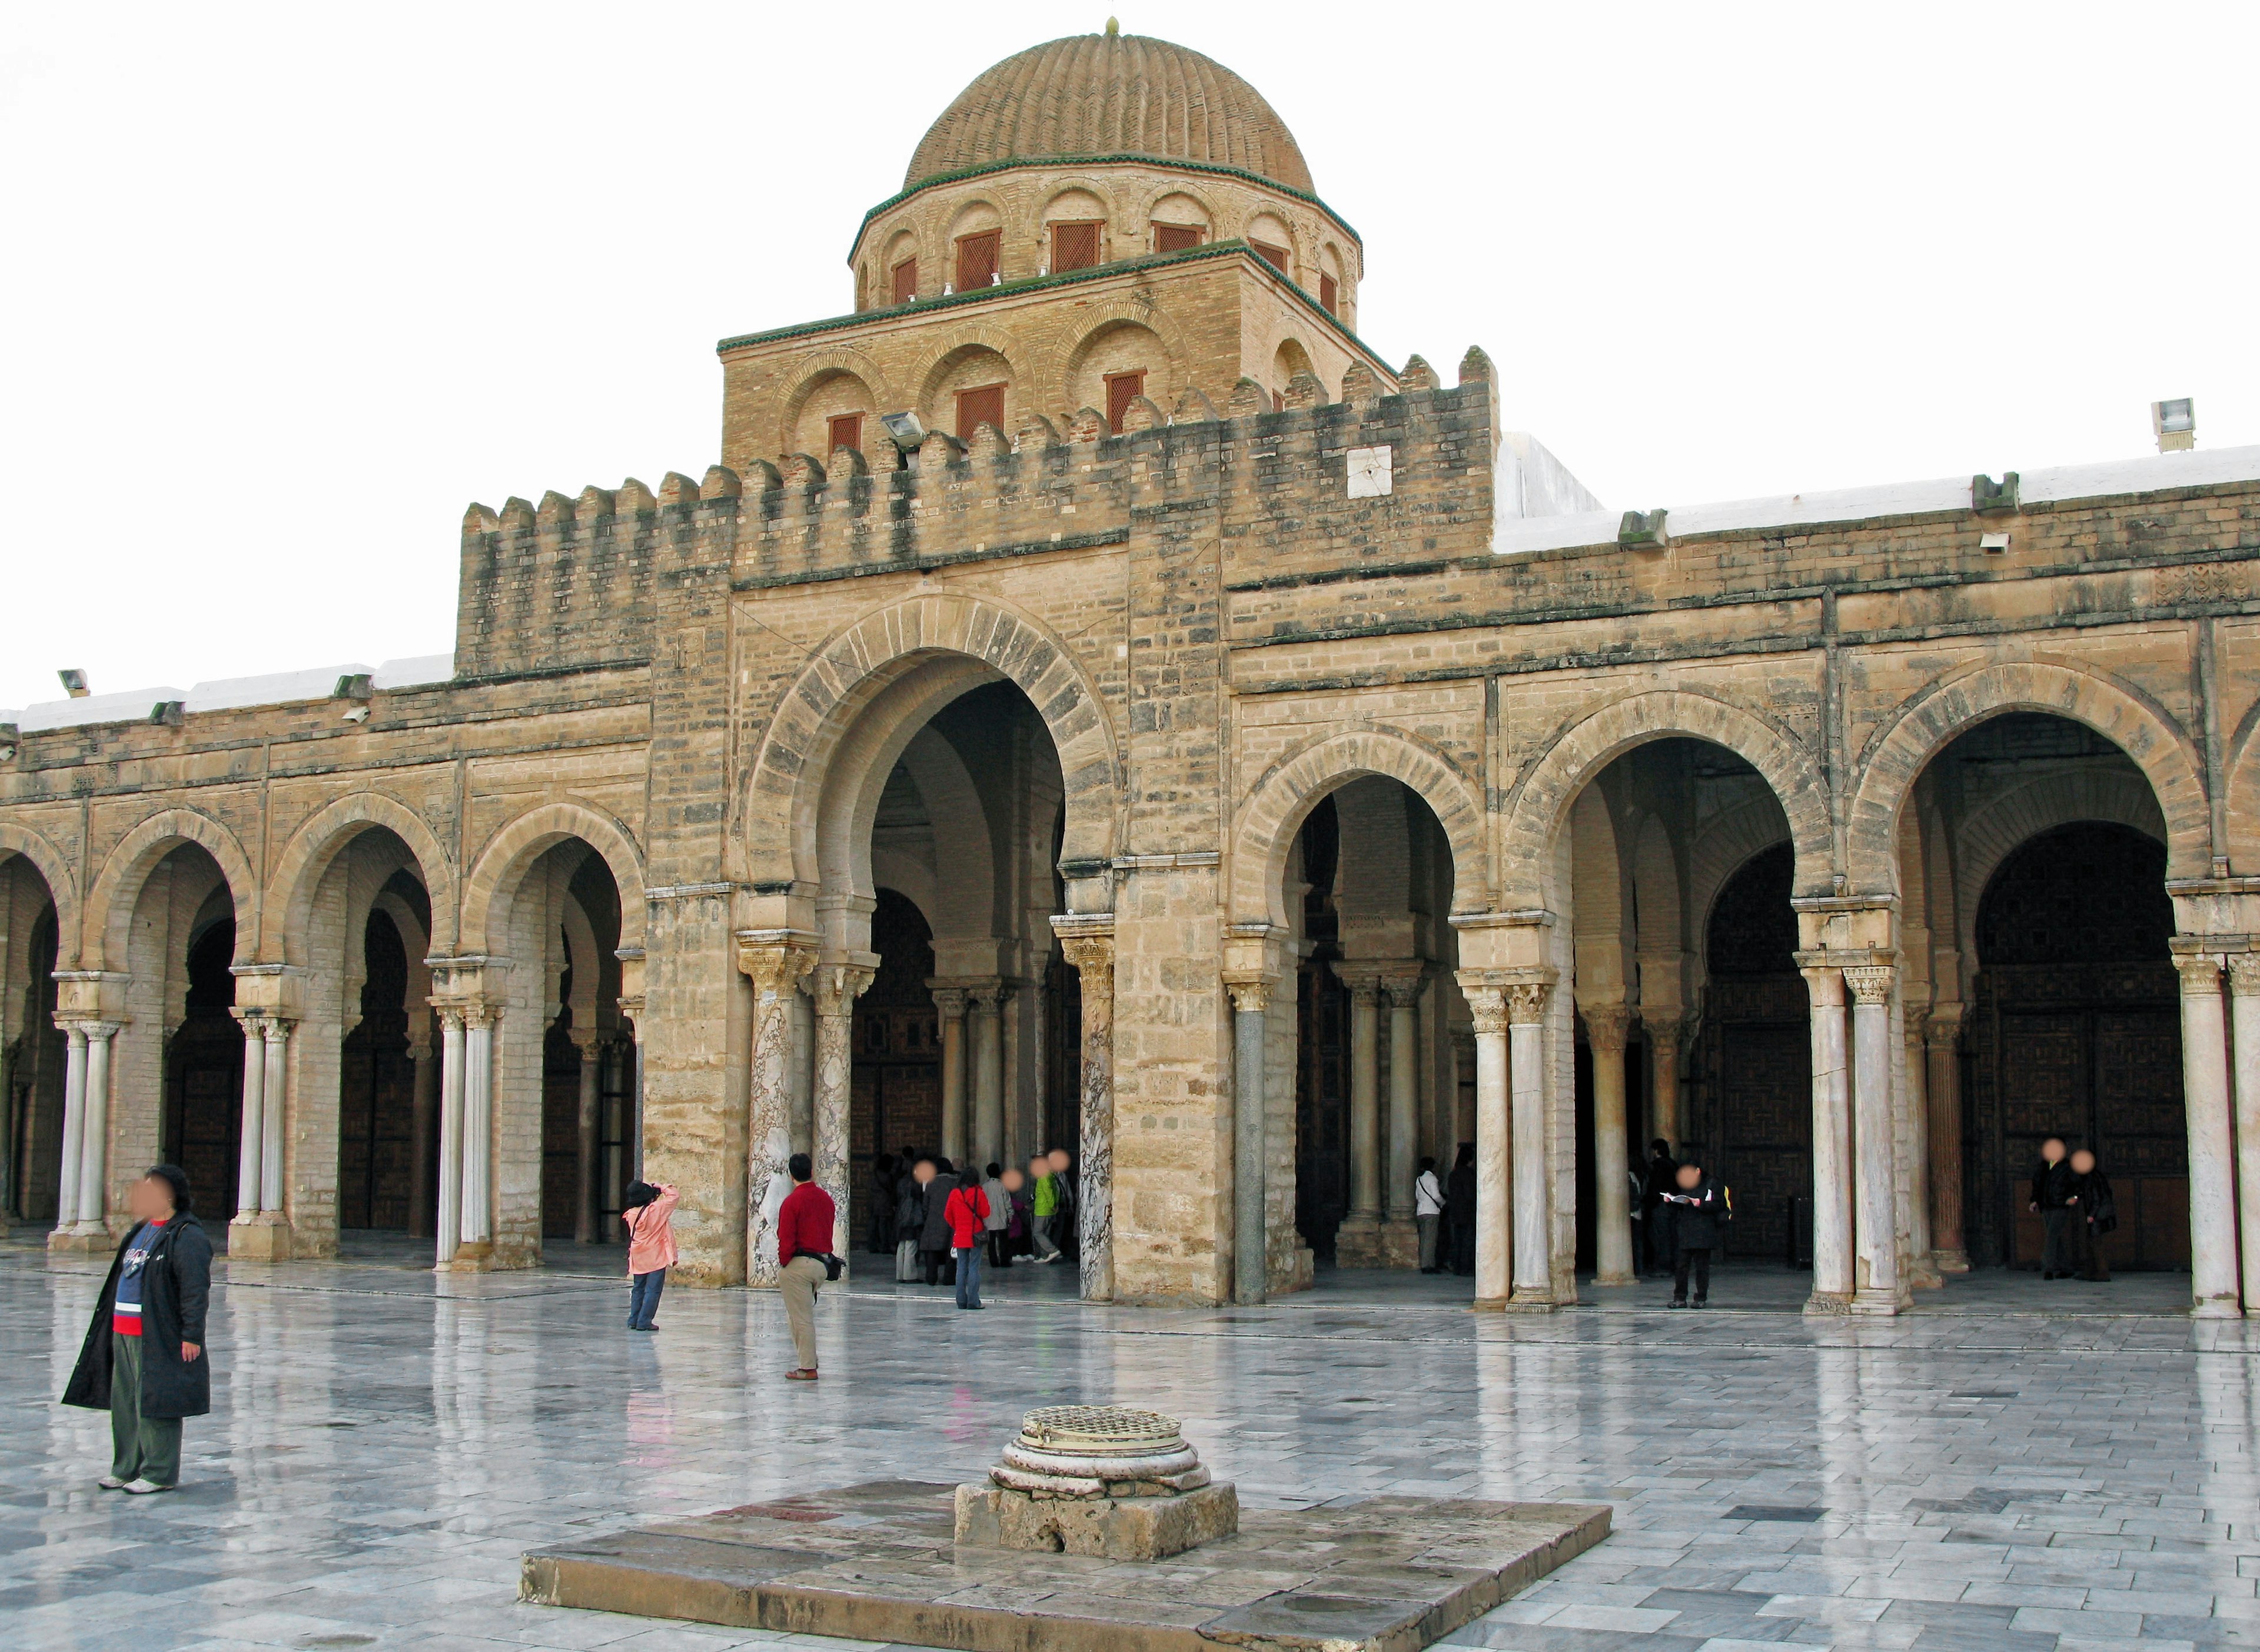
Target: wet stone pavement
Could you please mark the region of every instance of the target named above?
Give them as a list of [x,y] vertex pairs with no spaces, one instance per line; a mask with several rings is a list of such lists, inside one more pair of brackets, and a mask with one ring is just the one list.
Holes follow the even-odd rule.
[[1014,1269],[983,1284],[991,1312],[958,1314],[943,1291],[876,1282],[825,1292],[818,1312],[824,1381],[793,1385],[781,1303],[746,1291],[669,1293],[654,1336],[627,1334],[618,1249],[576,1248],[540,1273],[439,1281],[405,1243],[363,1240],[343,1263],[223,1267],[215,1294],[216,1412],[189,1425],[182,1490],[139,1500],[100,1491],[107,1419],[55,1406],[100,1277],[84,1260],[54,1264],[20,1232],[0,1253],[0,1636],[19,1648],[668,1648],[861,1645],[519,1605],[514,1595],[524,1551],[640,1522],[876,1478],[974,1479],[1032,1405],[1114,1400],[1167,1410],[1250,1507],[1291,1507],[1380,1493],[1611,1503],[1615,1534],[1448,1643],[1538,1652],[1733,1652],[1776,1646],[2056,1652],[2260,1646],[2260,1325],[2194,1323],[2173,1312],[2187,1278],[2133,1276],[2076,1294],[2024,1276],[1973,1275],[1886,1325],[1809,1322],[1793,1312],[1800,1281],[1781,1270],[1723,1271],[1707,1313],[1663,1312],[1656,1285],[1543,1319],[1470,1314],[1463,1282],[1350,1274],[1273,1307],[1209,1311],[1083,1308],[1063,1269]]

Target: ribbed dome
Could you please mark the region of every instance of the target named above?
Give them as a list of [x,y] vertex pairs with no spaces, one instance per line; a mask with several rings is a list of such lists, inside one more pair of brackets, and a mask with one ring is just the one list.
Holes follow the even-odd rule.
[[1136,154],[1235,168],[1307,194],[1314,192],[1307,166],[1291,133],[1261,95],[1244,79],[1198,53],[1155,39],[1109,33],[1069,37],[1039,46],[1006,59],[976,79],[940,117],[917,147],[905,178],[906,190],[929,177],[1005,161]]

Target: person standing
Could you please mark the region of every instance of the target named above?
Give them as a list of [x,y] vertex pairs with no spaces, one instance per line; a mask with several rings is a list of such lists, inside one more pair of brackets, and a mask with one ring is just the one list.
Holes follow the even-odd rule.
[[1010,1201],[1002,1177],[1002,1166],[993,1162],[988,1164],[981,1189],[989,1207],[984,1224],[984,1237],[988,1253],[986,1262],[992,1269],[1010,1266],[1005,1248],[1005,1234],[1010,1219]]
[[2042,1161],[2032,1177],[2028,1210],[2039,1214],[2044,1226],[2041,1274],[2043,1281],[2071,1277],[2072,1176],[2064,1141],[2052,1136],[2042,1144]]
[[1079,1199],[1075,1177],[1072,1155],[1064,1148],[1054,1148],[1048,1155],[1048,1162],[1055,1184],[1056,1202],[1054,1220],[1054,1236],[1064,1256],[1079,1258],[1081,1251],[1076,1223]]
[[1458,1277],[1472,1277],[1476,1270],[1477,1181],[1475,1145],[1463,1142],[1449,1177],[1447,1192],[1445,1226],[1448,1231],[1450,1272]]
[[813,1182],[811,1155],[796,1152],[787,1162],[793,1185],[781,1208],[778,1223],[779,1291],[783,1298],[797,1364],[787,1373],[788,1380],[815,1381],[819,1377],[813,1313],[816,1287],[832,1276],[828,1262],[833,1254],[836,1206],[831,1196]]
[[1673,1269],[1673,1253],[1670,1240],[1670,1212],[1664,1203],[1665,1196],[1676,1189],[1678,1163],[1671,1155],[1669,1141],[1658,1137],[1651,1142],[1640,1206],[1643,1223],[1646,1271],[1659,1276]]
[[946,1204],[957,1182],[950,1160],[941,1156],[926,1166],[925,1210],[919,1245],[926,1285],[954,1282],[956,1272]]
[[1059,1261],[1063,1254],[1055,1232],[1059,1198],[1058,1185],[1052,1176],[1049,1155],[1040,1154],[1032,1158],[1027,1174],[1031,1183],[1033,1260],[1042,1264]]
[[1007,1219],[1003,1236],[1003,1251],[1007,1259],[1028,1255],[1032,1216],[1032,1201],[1025,1173],[1016,1167],[1005,1168],[1000,1180]]
[[927,1190],[935,1174],[932,1161],[922,1157],[915,1160],[899,1183],[895,1216],[897,1283],[915,1283],[919,1279],[921,1243],[926,1218]]
[[949,1194],[943,1206],[955,1257],[956,1307],[963,1311],[982,1309],[979,1291],[981,1255],[991,1207],[977,1172],[969,1166],[957,1188]]
[[1439,1264],[1439,1236],[1445,1204],[1444,1190],[1436,1172],[1436,1161],[1431,1155],[1420,1157],[1414,1189],[1416,1227],[1419,1238],[1419,1264],[1421,1274],[1433,1275],[1444,1271]]
[[79,1358],[61,1399],[64,1405],[111,1412],[113,1455],[111,1470],[97,1485],[139,1495],[170,1490],[178,1483],[183,1419],[210,1412],[210,1362],[205,1346],[212,1245],[191,1210],[191,1189],[185,1171],[170,1164],[150,1169],[130,1190],[128,1208],[136,1223],[121,1242],[99,1297]]
[[895,1229],[899,1175],[894,1155],[880,1152],[874,1160],[872,1175],[873,1198],[867,1232],[866,1249],[872,1255],[885,1255],[895,1250]]
[[[1712,1253],[1717,1243],[1718,1222],[1723,1202],[1719,1188],[1705,1176],[1699,1163],[1691,1158],[1677,1166],[1674,1190],[1664,1197],[1664,1207],[1671,1211],[1674,1247],[1674,1294],[1668,1306],[1675,1309],[1706,1307]],[[1694,1294],[1691,1304],[1688,1289],[1691,1268],[1694,1277]]]
[[655,1330],[655,1314],[669,1270],[679,1258],[671,1231],[671,1216],[680,1199],[675,1184],[655,1184],[637,1181],[624,1194],[622,1219],[630,1234],[627,1263],[632,1285],[629,1330],[649,1332]]
[[2086,1282],[2106,1283],[2112,1278],[2101,1241],[2118,1226],[2112,1189],[2092,1151],[2084,1148],[2071,1154],[2068,1162],[2072,1185],[2069,1201],[2073,1257],[2078,1277]]

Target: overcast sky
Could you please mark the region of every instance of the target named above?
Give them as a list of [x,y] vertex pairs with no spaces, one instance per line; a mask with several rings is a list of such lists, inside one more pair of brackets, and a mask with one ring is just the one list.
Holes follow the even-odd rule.
[[[0,178],[9,206],[0,299],[10,345],[0,375],[0,707],[57,697],[56,668],[85,668],[97,692],[449,649],[463,506],[704,469],[718,454],[720,337],[847,310],[846,250],[863,210],[895,191],[922,131],[970,77],[1014,50],[1106,19],[1055,4],[824,6],[763,4],[89,5],[18,1],[0,52]],[[1122,28],[1196,47],[1251,79],[1297,132],[1320,192],[1366,240],[1362,328],[1389,361],[1421,352],[1447,376],[1470,342],[1498,362],[1507,423],[1533,432],[1613,507],[1641,507],[2112,458],[2150,450],[2149,401],[2194,396],[2200,447],[2260,443],[2260,213],[2249,87],[2260,7],[1968,5],[1244,4],[1123,4]]]

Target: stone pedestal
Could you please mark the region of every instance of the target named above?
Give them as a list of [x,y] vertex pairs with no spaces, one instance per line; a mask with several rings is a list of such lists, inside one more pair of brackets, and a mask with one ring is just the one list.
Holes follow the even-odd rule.
[[229,1225],[227,1251],[231,1259],[254,1262],[276,1262],[289,1260],[291,1255],[291,1231],[287,1219],[278,1212],[261,1212],[234,1218]]
[[1125,1407],[1061,1406],[1031,1412],[986,1483],[957,1487],[955,1504],[955,1540],[958,1545],[1069,1554],[1125,1561],[1156,1561],[1237,1533],[1240,1511],[1234,1486],[1212,1483],[1173,1419]]

